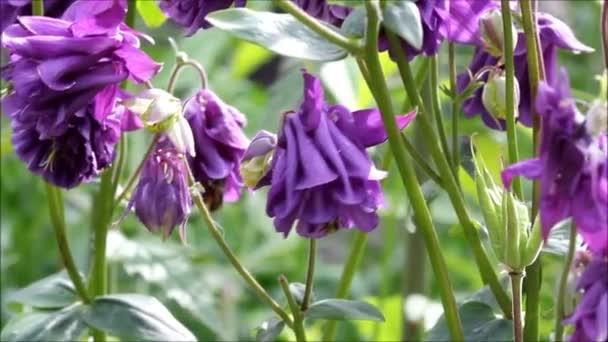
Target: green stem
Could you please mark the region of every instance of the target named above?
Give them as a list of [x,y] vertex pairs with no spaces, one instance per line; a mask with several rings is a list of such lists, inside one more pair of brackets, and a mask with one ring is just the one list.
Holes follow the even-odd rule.
[[[429,57],[430,61],[431,72],[430,83],[430,91],[435,122],[439,136],[442,149],[444,154],[449,161],[451,160],[450,155],[450,149],[448,148],[447,139],[441,106],[439,94],[439,83],[438,58],[437,54]],[[453,175],[457,178],[457,173]]]
[[[459,182],[459,178],[460,154],[459,119],[459,103],[455,98],[452,102],[451,112],[452,116],[451,138],[452,142],[452,165],[454,174],[457,182]],[[456,96],[457,90],[455,60],[455,52],[454,43],[448,43],[448,61],[449,73],[450,91],[454,97]]]
[[128,0],[128,8],[125,20],[125,24],[132,28],[135,28],[136,15],[137,11],[136,4],[137,4],[137,0]]
[[452,339],[457,340],[464,339],[458,311],[447,269],[433,224],[431,215],[416,176],[415,171],[404,146],[401,142],[400,133],[396,123],[392,103],[389,92],[382,70],[377,50],[378,36],[380,26],[379,19],[380,6],[378,1],[367,1],[365,4],[367,12],[366,48],[365,57],[370,75],[370,82],[369,87],[373,94],[381,113],[383,122],[388,135],[389,144],[391,148],[403,182],[409,197],[414,213],[414,218],[418,228],[422,232],[440,292],[446,320]]
[[[501,8],[503,20],[504,42],[504,54],[503,59],[505,63],[506,75],[506,124],[508,148],[508,156],[509,164],[514,164],[519,160],[518,151],[518,147],[516,131],[515,110],[515,84],[513,50],[513,36],[511,10],[510,11],[509,0],[501,0]],[[520,179],[516,178],[513,182],[512,188],[515,195],[520,199],[524,200],[522,184]]]
[[197,70],[201,81],[201,88],[206,89],[208,85],[208,79],[207,74],[205,70],[200,63],[196,61],[188,60],[186,61],[177,61],[172,70],[170,76],[167,87],[167,92],[172,94],[174,90],[175,85],[181,70],[185,67],[189,66]]
[[510,275],[513,295],[512,305],[513,305],[512,311],[513,313],[513,330],[514,342],[523,342],[522,323],[522,318],[521,320],[522,312],[521,298],[522,294],[522,282],[524,274],[520,272],[510,272],[509,275]]
[[[406,262],[403,268],[403,283],[402,308],[405,308],[406,301],[409,296],[415,294],[426,295],[426,270],[427,266],[423,241],[420,231],[416,230],[413,234],[407,234],[406,241]],[[416,321],[407,316],[406,310],[402,310],[402,341],[418,341],[422,340],[424,332],[424,319]],[[416,270],[415,275],[411,273],[411,270]]]
[[[350,251],[345,264],[341,275],[336,293],[335,298],[346,298],[350,288],[356,270],[363,256],[368,237],[367,233],[357,231],[351,244]],[[327,322],[324,328],[322,339],[324,341],[333,341],[337,328],[338,321],[331,320]]]
[[563,341],[563,321],[566,315],[564,307],[564,301],[566,294],[568,277],[575,252],[576,242],[576,230],[573,224],[570,228],[568,253],[567,254],[562,271],[559,283],[557,298],[555,318],[555,330],[554,341],[558,342]]
[[32,15],[37,16],[44,16],[44,0],[32,0]]
[[52,185],[46,183],[46,188],[50,215],[52,224],[57,242],[58,247],[62,260],[62,262],[75,288],[77,293],[84,303],[90,303],[90,298],[83,280],[74,262],[66,235],[66,231],[64,215],[63,200],[61,190]]
[[[534,10],[531,0],[520,0],[520,6],[522,14],[523,28],[526,39],[528,70],[530,89],[531,104],[534,104],[539,82],[545,77],[543,57],[540,51],[540,47]],[[526,296],[526,311],[524,331],[524,340],[539,340],[540,302],[540,292],[542,284],[542,272],[541,255],[535,262],[526,268],[527,277],[524,283],[524,289]],[[541,126],[540,119],[535,110],[534,105],[530,107],[533,119],[533,138],[534,154],[537,155],[539,147],[539,141]],[[536,180],[533,185],[531,218],[535,219],[538,211],[539,195],[539,184]]]
[[[127,148],[128,141],[127,140],[127,135],[123,134],[120,139],[118,149],[119,149],[117,161],[113,171],[114,171],[112,183],[112,194],[116,194],[117,190],[124,167],[126,158],[128,153]],[[114,205],[113,208],[114,210]]]
[[501,285],[494,269],[481,242],[476,226],[470,217],[465,205],[464,200],[446,157],[440,150],[439,139],[430,122],[429,115],[418,91],[408,62],[397,37],[389,31],[387,34],[391,48],[397,60],[397,64],[405,87],[408,94],[422,113],[417,116],[417,121],[422,129],[434,160],[437,166],[446,191],[449,197],[455,212],[463,229],[465,237],[470,245],[484,284],[489,285],[506,317],[511,318],[511,300]]
[[330,42],[335,44],[343,48],[355,56],[363,54],[363,47],[358,40],[350,39],[342,35],[337,31],[322,23],[288,0],[273,0],[273,3],[294,17],[313,31]]
[[[250,273],[240,262],[237,257],[225,241],[220,230],[217,226],[202,198],[199,191],[193,189],[193,201],[198,208],[205,222],[210,233],[232,265],[241,276],[262,301],[268,304],[271,308],[290,328],[294,327],[293,322],[287,313],[281,307],[265,290]],[[196,183],[187,162],[184,161],[188,172],[189,183],[192,188]]]
[[287,279],[283,274],[279,278],[279,282],[287,300],[292,313],[294,319],[293,322],[294,326],[293,329],[296,336],[296,342],[306,342],[306,337],[304,328],[303,324],[303,320],[302,313],[295,300],[289,288],[289,283]]
[[301,306],[302,311],[306,311],[309,305],[313,288],[314,272],[315,268],[316,250],[316,240],[311,238],[309,241],[309,246],[308,265],[306,277],[305,291]]
[[[427,76],[430,63],[429,58],[423,58],[420,63],[415,72],[415,81],[418,89],[421,87]],[[404,102],[401,112],[406,112],[412,109],[412,99],[407,96]]]

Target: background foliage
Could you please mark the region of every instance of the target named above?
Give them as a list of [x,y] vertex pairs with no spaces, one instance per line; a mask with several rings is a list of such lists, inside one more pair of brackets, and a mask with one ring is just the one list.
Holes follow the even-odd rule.
[[[251,338],[253,329],[273,315],[244,286],[211,239],[199,216],[193,215],[188,224],[188,244],[182,247],[175,236],[165,242],[152,235],[132,216],[110,233],[109,250],[111,292],[133,292],[154,295],[201,340]],[[345,104],[355,109],[373,106],[373,100],[352,60],[323,64],[311,64],[277,56],[259,47],[233,38],[215,29],[203,31],[188,39],[182,39],[180,30],[165,21],[151,1],[140,1],[137,27],[154,37],[157,45],[144,47],[153,58],[167,65],[154,82],[157,86],[165,86],[174,56],[166,38],[175,36],[179,47],[204,65],[209,75],[210,87],[226,102],[240,109],[248,118],[247,133],[251,138],[258,129],[276,130],[280,113],[293,108],[301,96],[302,87],[299,69],[304,67],[321,77],[332,101]],[[397,340],[400,336],[402,308],[417,307],[428,328],[432,327],[442,310],[422,251],[407,250],[407,240],[414,236],[405,195],[394,171],[385,184],[387,207],[381,212],[383,224],[371,234],[363,261],[353,283],[351,297],[367,300],[379,306],[388,320],[384,323],[341,323],[338,338]],[[48,217],[42,181],[31,175],[12,152],[9,122],[2,116],[0,145],[1,195],[1,321],[3,326],[11,318],[10,293],[56,271],[61,267]],[[282,298],[276,277],[282,272],[293,282],[303,282],[306,262],[306,242],[293,234],[287,240],[275,232],[272,223],[265,215],[265,193],[246,193],[238,203],[225,205],[215,216],[223,228],[226,239],[244,263],[276,298]],[[570,73],[576,97],[596,97],[598,85],[593,76],[601,71],[599,23],[599,1],[541,1],[541,9],[552,13],[569,24],[584,43],[597,49],[595,54],[559,56]],[[433,196],[433,188],[427,187],[434,218],[458,299],[462,301],[480,288],[481,282],[461,230],[446,198]],[[99,185],[93,183],[65,193],[69,239],[80,268],[85,270],[90,228],[90,193]],[[315,286],[317,298],[332,297],[353,233],[342,230],[320,242]],[[477,133],[474,142],[496,176],[505,150],[503,135],[489,132],[476,120],[464,120],[463,134]],[[541,335],[546,338],[553,325],[553,297],[562,257],[545,252],[541,312]],[[136,133],[129,136],[129,171],[136,166],[147,144],[142,134]],[[412,281],[424,283],[427,299],[421,297],[412,305],[403,305],[399,295]],[[396,67],[383,55],[384,70],[393,75],[388,80],[398,104],[406,98],[396,74]],[[199,84],[195,73],[183,73],[176,93],[184,99],[193,94]],[[460,177],[470,204],[474,207],[475,185],[463,169]],[[457,64],[459,73],[467,67],[472,51],[463,47],[458,51]],[[520,143],[524,151],[531,151],[530,132],[521,130]],[[415,127],[409,129],[420,149],[424,149],[423,137],[416,136]],[[382,158],[386,145],[372,151],[378,163]],[[442,82],[447,82],[447,60],[442,59]],[[313,326],[309,331],[310,340],[319,339],[319,330]],[[254,7],[269,8],[269,1],[252,1]],[[293,338],[285,331],[280,339]],[[444,112],[449,113],[446,99]]]

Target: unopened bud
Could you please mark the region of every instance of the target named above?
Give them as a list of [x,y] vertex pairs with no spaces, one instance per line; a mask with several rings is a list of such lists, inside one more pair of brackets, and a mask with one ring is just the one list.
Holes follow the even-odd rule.
[[[504,31],[503,20],[500,9],[493,9],[484,13],[479,20],[479,25],[480,31],[486,52],[495,57],[501,57],[504,53]],[[515,27],[511,25],[513,44],[513,50],[517,44],[518,38],[517,31]]]
[[251,142],[245,153],[241,163],[240,170],[244,183],[249,187],[254,188],[267,171],[277,142],[276,135],[267,131],[263,130],[258,132]]
[[597,136],[607,131],[608,129],[608,102],[597,99],[590,103],[590,105],[586,115],[586,128],[589,133],[594,136]]
[[[491,75],[482,92],[482,102],[486,110],[493,116],[498,119],[504,119],[506,115],[507,102],[506,97],[506,78],[503,74],[492,77]],[[514,102],[513,106],[517,110],[520,99],[520,91],[518,81],[514,77]]]

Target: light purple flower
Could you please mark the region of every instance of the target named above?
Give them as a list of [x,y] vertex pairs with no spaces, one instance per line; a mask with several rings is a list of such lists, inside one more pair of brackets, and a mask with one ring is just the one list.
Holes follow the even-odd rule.
[[143,168],[138,184],[130,201],[129,208],[134,206],[135,214],[148,230],[154,233],[161,231],[164,240],[170,235],[176,226],[179,226],[179,234],[182,241],[186,239],[185,225],[190,214],[192,205],[188,180],[185,157],[175,149],[165,136],[157,145],[156,149],[146,161]]
[[160,7],[167,17],[182,27],[186,28],[185,36],[191,36],[200,29],[205,29],[212,26],[205,18],[209,13],[231,7],[233,4],[237,7],[244,7],[247,0],[160,0]]
[[246,122],[245,116],[235,108],[224,103],[218,96],[208,89],[202,89],[184,105],[184,116],[190,125],[194,137],[195,157],[189,157],[191,168],[195,178],[204,188],[203,198],[209,209],[214,210],[220,207],[224,200],[230,202],[237,201],[241,194],[242,180],[239,170],[240,162],[249,142],[242,129]]
[[606,253],[608,249],[608,158],[606,142],[606,134],[595,138],[587,132],[583,116],[577,111],[570,93],[568,77],[566,71],[562,70],[560,78],[556,80],[553,87],[544,82],[540,84],[535,107],[542,119],[542,133],[539,157],[523,161],[509,166],[502,173],[503,184],[509,188],[513,177],[520,176],[540,181],[540,218],[545,239],[554,225],[564,219],[572,217],[578,230],[591,250],[597,253]]
[[[16,130],[22,133],[13,135],[13,142],[20,146],[28,146],[28,150],[16,149],[18,156],[27,163],[30,169],[56,185],[70,187],[91,178],[90,165],[97,172],[110,163],[74,163],[65,158],[55,159],[67,152],[54,149],[65,145],[62,141],[73,140],[78,132],[89,140],[87,131],[114,125],[106,121],[112,116],[120,122],[126,122],[125,111],[117,100],[125,95],[118,90],[119,83],[129,78],[137,82],[148,81],[161,67],[139,49],[138,33],[132,30],[122,23],[126,12],[126,2],[119,0],[103,0],[92,2],[80,0],[75,2],[64,14],[63,19],[31,16],[18,18],[18,23],[8,27],[2,34],[2,45],[9,51],[10,62],[2,68],[2,77],[11,83],[11,93],[2,100],[3,111],[10,117]],[[32,155],[32,144],[45,144],[35,150],[46,155]],[[102,147],[94,145],[106,139],[89,141],[94,152]],[[74,175],[71,180],[56,181],[63,178],[64,166],[66,173]],[[80,175],[73,167],[82,166]],[[44,161],[44,166],[38,165],[40,160]],[[112,145],[104,142],[103,148]],[[73,155],[81,154],[72,150]],[[92,159],[100,159],[98,155]]]
[[573,333],[570,337],[570,341],[575,342],[581,342],[594,341],[603,342],[608,341],[608,257],[605,255],[597,254],[592,261],[586,268],[578,282],[577,286],[577,290],[583,292],[582,297],[573,315],[563,322],[567,324],[573,324],[575,328]]
[[[538,13],[538,27],[547,81],[551,84],[556,79],[558,71],[557,62],[557,47],[574,52],[590,52],[594,50],[580,42],[569,27],[557,18],[545,13]],[[514,53],[514,66],[515,76],[519,84],[521,96],[518,111],[518,121],[527,127],[532,127],[531,102],[527,58],[526,39],[524,33],[520,31]],[[505,120],[492,117],[484,107],[482,101],[482,89],[478,89],[471,98],[464,101],[462,109],[466,117],[473,117],[480,114],[485,124],[491,128],[505,130]],[[482,68],[493,67],[503,68],[497,57],[493,57],[484,50],[483,44],[479,44],[468,68],[473,75],[479,72]],[[457,88],[460,93],[465,89],[471,80],[468,72],[458,75],[457,82]],[[487,73],[480,78],[486,82],[488,78]]]
[[[270,186],[267,205],[267,214],[274,218],[275,229],[287,236],[295,222],[297,234],[305,237],[320,238],[340,228],[357,228],[367,233],[379,225],[376,211],[383,201],[379,180],[385,176],[384,172],[377,170],[364,148],[382,143],[387,137],[378,111],[374,109],[352,112],[342,105],[328,105],[324,99],[324,92],[318,79],[304,71],[304,98],[298,111],[286,113],[270,168],[256,186]],[[404,127],[412,120],[415,114],[411,113],[397,118],[399,127]]]

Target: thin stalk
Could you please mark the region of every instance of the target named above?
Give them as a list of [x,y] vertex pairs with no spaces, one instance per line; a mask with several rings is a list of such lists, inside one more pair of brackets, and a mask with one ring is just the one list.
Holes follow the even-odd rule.
[[414,213],[415,221],[423,236],[439,288],[447,324],[452,340],[463,340],[464,336],[452,288],[437,236],[435,232],[430,212],[417,179],[413,165],[402,142],[395,118],[392,103],[387,85],[384,77],[377,50],[378,36],[380,26],[379,17],[380,5],[378,1],[368,1],[365,3],[367,14],[366,45],[365,58],[370,74],[370,82],[369,87],[373,94],[381,113],[383,122],[388,135],[389,144],[391,148],[403,182],[409,197]]
[[523,342],[522,319],[522,282],[524,274],[520,272],[510,272],[509,275],[510,275],[513,295],[512,305],[513,305],[512,311],[513,313],[513,330],[514,342]]
[[439,85],[438,56],[434,55],[429,57],[430,61],[431,72],[430,81],[430,91],[431,99],[436,127],[439,134],[440,141],[443,152],[448,160],[451,161],[450,152],[447,142],[447,135],[446,135],[439,94]]
[[[335,298],[346,298],[350,288],[355,273],[364,253],[368,237],[367,233],[357,231],[351,244],[350,251],[345,264],[341,275],[336,293]],[[324,328],[322,339],[324,341],[333,341],[336,331],[338,321],[331,320],[327,322]]]
[[322,23],[288,0],[273,0],[273,3],[294,17],[313,31],[330,42],[335,44],[343,48],[354,55],[361,55],[363,52],[363,47],[358,40],[351,39],[344,36],[337,31]]
[[[294,324],[289,316],[281,307],[265,290],[250,273],[240,262],[237,257],[225,241],[220,230],[216,224],[198,191],[193,191],[193,199],[195,204],[198,208],[205,222],[210,233],[232,265],[250,287],[262,301],[268,304],[271,308],[290,328],[294,329]],[[184,162],[188,171],[189,184],[192,188],[196,183],[187,162]]]
[[153,139],[144,155],[144,156],[134,172],[130,177],[124,189],[116,199],[114,202],[114,208],[119,205],[119,204],[127,195],[131,190],[139,176],[144,165],[148,158],[153,152],[156,145],[161,136],[160,134],[156,134]]
[[208,85],[208,77],[206,72],[202,65],[196,61],[189,60],[187,61],[178,61],[174,66],[171,72],[169,80],[167,86],[167,92],[172,94],[177,80],[180,73],[183,68],[189,66],[197,70],[201,81],[201,88],[206,89]]
[[307,270],[305,287],[305,291],[301,306],[301,311],[306,311],[309,305],[313,288],[314,275],[316,255],[316,240],[311,238],[309,241],[309,245],[308,266]]
[[32,0],[32,15],[37,16],[44,16],[44,1],[42,0]]
[[[538,35],[533,3],[531,0],[520,0],[520,5],[524,32],[526,39],[528,70],[529,80],[530,86],[531,106],[530,110],[533,118],[533,141],[534,155],[538,155],[541,127],[541,122],[539,117],[536,113],[534,105],[536,97],[539,82],[544,79],[545,75],[543,58],[540,52],[540,43]],[[526,272],[527,276],[524,285],[524,289],[526,296],[526,311],[524,331],[524,340],[539,340],[540,302],[540,292],[542,284],[542,272],[541,255],[535,262],[526,268]],[[539,183],[535,180],[533,187],[531,217],[534,221],[538,212],[539,194]]]
[[[115,165],[112,183],[112,193],[116,193],[124,167],[127,154],[128,153],[127,148],[128,143],[126,134],[122,134],[118,145],[118,154],[117,161]],[[113,208],[114,210],[114,205]]]
[[[504,54],[503,59],[505,64],[506,76],[506,115],[505,119],[506,123],[508,150],[508,156],[509,164],[514,164],[519,160],[516,130],[515,111],[515,84],[513,50],[512,18],[509,4],[510,0],[501,0],[501,9],[503,21],[504,41]],[[523,200],[523,189],[520,178],[516,178],[513,182],[513,191],[517,198]]]
[[302,313],[295,300],[289,288],[289,283],[287,279],[283,274],[279,278],[279,282],[287,300],[293,316],[294,320],[294,325],[293,330],[296,336],[296,342],[306,342],[306,336],[303,324],[303,320]]
[[137,1],[138,0],[128,0],[128,8],[125,20],[125,24],[129,26],[131,28],[135,28],[136,15],[137,11],[136,5]]
[[607,68],[608,70],[608,1],[604,1],[603,3],[602,16],[601,28],[602,36],[602,43],[604,55],[605,63],[605,68]]
[[415,104],[422,113],[416,117],[424,133],[433,158],[437,166],[446,191],[449,197],[455,212],[463,229],[465,237],[470,245],[484,284],[489,285],[507,319],[511,317],[511,300],[501,285],[494,269],[481,242],[477,229],[470,217],[465,205],[464,200],[446,157],[441,151],[439,139],[430,122],[429,113],[418,91],[408,62],[397,38],[394,34],[387,32],[388,39],[392,50],[397,60],[397,64],[407,93],[413,99]]
[[566,315],[564,307],[564,299],[567,288],[567,282],[576,247],[576,230],[573,224],[570,228],[568,253],[567,254],[562,271],[559,283],[557,298],[555,317],[555,331],[554,340],[557,342],[563,341],[563,321]]
[[[452,152],[452,165],[454,174],[457,182],[459,182],[458,171],[459,173],[460,159],[460,149],[459,126],[459,105],[458,101],[454,99],[452,102],[451,113],[452,117],[451,128]],[[456,79],[455,52],[454,43],[448,43],[448,63],[449,73],[450,91],[455,97],[457,90]]]
[[[430,63],[428,58],[423,58],[420,64],[415,72],[415,81],[418,89],[421,87],[427,76]],[[401,112],[406,112],[412,109],[412,99],[407,96],[403,104]]]
[[46,187],[49,209],[51,220],[62,262],[75,288],[77,293],[84,303],[88,304],[90,302],[90,298],[83,280],[74,262],[66,235],[66,231],[63,206],[63,202],[61,190],[52,185],[46,183]]

